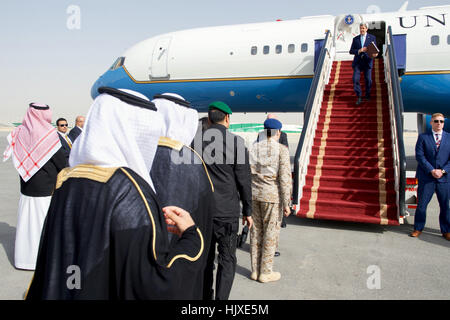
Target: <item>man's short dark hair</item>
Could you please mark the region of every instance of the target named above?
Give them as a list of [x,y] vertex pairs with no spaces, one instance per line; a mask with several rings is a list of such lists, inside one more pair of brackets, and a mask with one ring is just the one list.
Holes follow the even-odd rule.
[[214,124],[221,122],[224,120],[227,114],[220,110],[216,109],[212,109],[208,111],[208,117],[211,123]]
[[65,121],[67,124],[67,120],[64,118],[59,118],[58,120],[57,118],[56,125],[58,126],[60,121]]
[[269,138],[277,134],[278,130],[279,131],[281,130],[273,129],[264,129],[265,133],[267,137],[268,138]]
[[201,121],[202,131],[205,131],[209,126],[208,119],[209,118],[205,116],[205,117],[200,118],[199,121],[200,123]]

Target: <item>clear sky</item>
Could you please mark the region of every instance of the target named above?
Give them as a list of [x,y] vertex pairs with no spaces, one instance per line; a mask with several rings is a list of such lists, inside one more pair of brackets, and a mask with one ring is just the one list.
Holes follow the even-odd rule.
[[[10,0],[1,0],[0,5],[0,99],[1,103],[0,124],[9,125],[22,120],[29,102],[42,102],[50,105],[53,110],[53,118],[66,117],[72,126],[74,117],[78,114],[86,114],[91,104],[90,89],[95,80],[128,48],[142,40],[163,33],[190,28],[234,24],[296,19],[303,16],[329,14],[334,15],[353,13],[366,13],[370,8],[384,12],[397,11],[405,1],[401,0],[374,0],[370,1],[328,0],[301,1],[297,0],[168,0],[163,1],[149,0],[69,0],[42,0],[38,1]],[[416,9],[425,6],[450,4],[450,0],[410,0],[408,10]],[[74,19],[76,12],[72,10],[73,6],[79,9],[79,20]]]

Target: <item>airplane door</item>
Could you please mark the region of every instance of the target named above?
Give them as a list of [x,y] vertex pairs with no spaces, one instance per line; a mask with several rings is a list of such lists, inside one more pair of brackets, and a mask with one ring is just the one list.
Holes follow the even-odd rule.
[[334,41],[336,49],[336,54],[345,55],[349,55],[349,51],[354,37],[359,35],[359,24],[363,21],[361,15],[355,14],[349,14],[345,15],[340,15],[335,18],[335,24]]
[[315,50],[314,55],[314,73],[316,70],[316,68],[318,60],[320,56],[321,51],[324,45],[325,40],[323,39],[318,39],[320,40],[315,40],[315,44],[314,49]]
[[393,35],[393,42],[395,50],[396,56],[397,68],[399,69],[403,69],[403,72],[406,68],[406,53],[407,55],[406,48],[407,48],[406,43],[406,34],[400,34],[396,35]]
[[171,40],[169,36],[168,38],[162,38],[157,41],[153,52],[151,66],[151,70],[150,79],[168,79],[171,77],[168,73],[168,52]]

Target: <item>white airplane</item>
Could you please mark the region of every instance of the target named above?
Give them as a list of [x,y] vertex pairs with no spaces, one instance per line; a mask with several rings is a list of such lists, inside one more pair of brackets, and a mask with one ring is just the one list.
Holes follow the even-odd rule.
[[321,43],[328,29],[332,34],[337,57],[346,60],[354,58],[348,53],[354,36],[359,35],[359,22],[369,22],[369,32],[377,37],[378,46],[383,47],[388,26],[392,27],[396,48],[398,66],[402,75],[401,88],[405,112],[416,112],[426,114],[437,112],[450,116],[450,17],[450,5],[422,8],[408,12],[406,2],[397,12],[366,14],[347,14],[336,16],[329,15],[305,17],[295,20],[200,28],[180,31],[159,35],[140,42],[129,49],[96,81],[91,90],[93,99],[98,95],[97,89],[102,86],[131,89],[142,93],[151,99],[157,93],[174,92],[184,96],[199,112],[206,112],[210,101],[221,100],[229,104],[235,112],[303,112],[308,93],[314,73],[314,64],[320,52]]

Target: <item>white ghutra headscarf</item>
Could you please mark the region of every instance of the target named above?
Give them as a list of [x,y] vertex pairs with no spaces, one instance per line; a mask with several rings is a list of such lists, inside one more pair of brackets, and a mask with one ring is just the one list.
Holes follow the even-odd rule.
[[[165,134],[166,128],[162,115],[152,110],[128,104],[111,95],[103,93],[95,99],[88,113],[83,131],[73,145],[69,161],[71,167],[82,164],[89,164],[104,167],[128,167],[138,174],[154,188],[149,174],[157,148],[159,137]],[[145,96],[137,92],[125,89],[120,90],[148,101]]]
[[[189,146],[193,140],[197,131],[198,125],[198,112],[194,109],[184,106],[163,98],[157,98],[151,101],[156,105],[157,112],[163,116],[165,122],[166,128],[163,136],[182,142],[185,145]],[[171,96],[185,101],[185,99],[179,95],[172,93],[165,93],[161,96]]]

